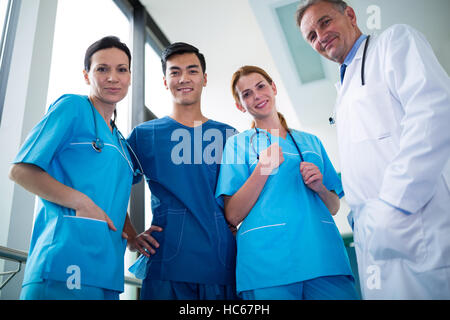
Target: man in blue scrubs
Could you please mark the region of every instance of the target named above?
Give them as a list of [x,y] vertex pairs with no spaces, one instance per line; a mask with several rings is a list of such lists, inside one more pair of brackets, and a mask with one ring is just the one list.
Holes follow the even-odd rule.
[[207,82],[205,59],[198,49],[186,43],[174,43],[166,48],[161,57],[164,76],[164,84],[173,96],[173,110],[171,115],[143,123],[133,130],[128,140],[141,164],[152,195],[153,227],[137,237],[138,250],[143,254],[134,267],[138,266],[145,272],[141,293],[141,299],[181,299],[186,300],[209,299],[235,299],[235,239],[226,222],[221,207],[216,203],[214,195],[223,147],[227,138],[236,133],[235,129],[225,124],[208,119],[201,113],[201,93]]

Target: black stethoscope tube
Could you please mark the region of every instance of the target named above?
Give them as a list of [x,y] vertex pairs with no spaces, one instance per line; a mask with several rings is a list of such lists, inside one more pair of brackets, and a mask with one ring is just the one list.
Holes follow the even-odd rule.
[[[369,42],[370,35],[368,35],[366,39],[363,51],[362,61],[361,68],[361,85],[364,86],[365,86],[365,66],[367,50]],[[333,111],[333,115],[329,118],[329,122],[331,126],[332,125],[335,124],[334,113]]]
[[[291,130],[287,130],[287,132],[291,138],[297,150],[299,155],[302,162],[304,162],[304,159],[300,150],[295,140],[290,131]],[[259,154],[255,149],[253,145],[253,138],[254,138],[256,134],[257,137],[260,133],[259,129],[256,126],[255,129],[255,134],[251,136],[250,142],[254,152],[256,153],[258,161],[259,159]],[[271,143],[271,142],[270,138],[266,132],[263,132],[266,136],[269,141],[270,145]]]
[[[113,129],[115,128],[119,143],[122,147],[122,143],[121,141],[125,142],[126,147],[130,150],[136,160],[138,165],[139,165],[139,168],[134,170],[132,168],[133,174],[134,176],[141,175],[143,175],[143,170],[139,160],[133,150],[115,124],[112,121]],[[92,142],[92,146],[95,151],[99,153],[101,152],[104,146],[103,142],[99,137],[96,117],[95,114],[95,108],[89,98],[89,100],[90,104],[93,115],[95,131],[96,138]],[[130,164],[131,158],[129,161],[128,158],[125,153],[124,155],[128,163]]]
[[365,63],[367,50],[370,36],[369,34],[366,39],[365,45],[364,47],[362,59],[361,72],[361,85],[364,86],[365,84],[364,71],[365,73]]

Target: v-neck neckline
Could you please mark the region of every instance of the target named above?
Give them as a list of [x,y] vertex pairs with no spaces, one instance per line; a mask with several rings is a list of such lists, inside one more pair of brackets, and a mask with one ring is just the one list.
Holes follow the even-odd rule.
[[[88,96],[86,96],[91,108],[94,110],[95,117],[98,118],[100,117],[102,125],[102,126],[106,126],[106,130],[111,136],[113,138],[117,129],[115,126],[111,125],[112,127],[112,132],[110,129],[108,125],[103,117],[95,107],[92,102]],[[99,125],[98,121],[96,121],[96,119],[93,120],[97,122],[97,125]],[[111,119],[110,120],[111,122]]]

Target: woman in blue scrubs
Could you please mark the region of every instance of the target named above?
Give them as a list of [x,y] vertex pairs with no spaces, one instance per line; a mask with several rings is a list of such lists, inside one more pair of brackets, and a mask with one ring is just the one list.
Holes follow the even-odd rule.
[[52,104],[43,118],[30,132],[14,161],[10,174],[11,179],[39,197],[38,205],[20,299],[117,299],[124,286],[124,254],[126,243],[122,230],[132,228],[127,212],[128,203],[133,177],[133,167],[126,142],[116,128],[113,118],[116,112],[116,104],[126,96],[130,83],[130,71],[131,55],[127,46],[115,37],[105,37],[91,45],[86,51],[84,77],[90,88],[89,96],[68,94],[61,97]]
[[216,193],[219,202],[223,204],[228,222],[239,227],[237,234],[237,261],[236,271],[237,291],[245,299],[356,299],[357,295],[349,262],[341,237],[332,217],[339,209],[339,198],[343,196],[341,182],[317,136],[288,128],[284,117],[276,111],[275,97],[277,93],[276,85],[265,71],[256,66],[243,66],[232,77],[232,90],[238,109],[243,112],[249,112],[255,120],[253,128],[232,137],[226,142]]

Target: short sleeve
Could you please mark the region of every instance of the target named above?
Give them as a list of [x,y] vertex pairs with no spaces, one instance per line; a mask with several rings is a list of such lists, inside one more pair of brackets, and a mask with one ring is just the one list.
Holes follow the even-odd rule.
[[80,104],[85,103],[80,96],[68,95],[64,95],[52,104],[46,114],[41,120],[30,132],[24,142],[13,162],[16,163],[29,163],[37,166],[48,172],[52,161],[54,157],[65,145],[73,134],[76,121],[79,116]]
[[223,195],[231,196],[239,190],[246,181],[250,175],[248,165],[245,161],[245,152],[243,147],[239,145],[239,142],[241,135],[236,135],[229,138],[226,143],[222,156],[222,159],[220,167],[220,171],[215,194],[218,204],[222,207],[224,207],[223,199]]
[[344,194],[340,176],[338,175],[327,154],[325,149],[319,139],[318,141],[321,149],[321,153],[323,161],[324,166],[323,175],[323,183],[328,190],[333,191],[341,198],[345,195]]
[[[134,128],[129,136],[127,140],[127,142],[130,148],[131,149],[129,153],[132,160],[134,172],[138,169],[141,171],[143,170],[137,161],[141,161],[137,158],[139,157],[137,146],[138,146],[138,132],[137,128]],[[141,174],[137,174],[133,176],[133,184],[136,184],[140,182],[144,173],[144,172],[142,172],[142,175]]]

